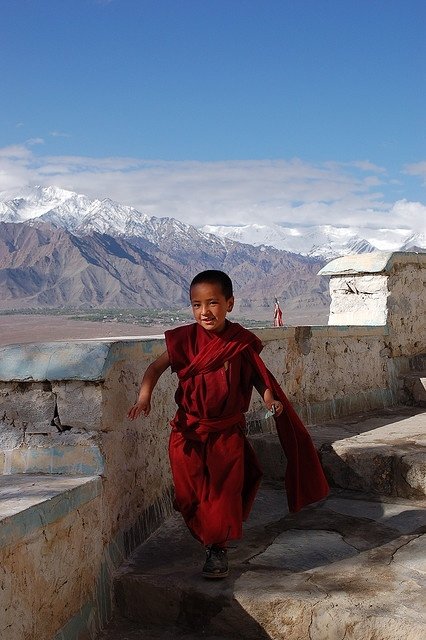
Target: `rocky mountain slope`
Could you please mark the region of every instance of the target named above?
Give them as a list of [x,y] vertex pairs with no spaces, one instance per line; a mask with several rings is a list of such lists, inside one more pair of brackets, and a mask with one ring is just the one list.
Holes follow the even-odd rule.
[[195,273],[203,269],[218,268],[227,271],[234,280],[239,312],[252,317],[264,310],[269,314],[275,295],[289,309],[324,309],[328,303],[328,280],[316,275],[324,262],[334,256],[348,253],[374,251],[376,247],[385,248],[381,234],[386,232],[390,249],[425,246],[425,237],[414,230],[377,230],[369,240],[362,236],[360,229],[328,226],[304,228],[257,225],[247,225],[243,227],[205,227],[200,229],[171,218],[154,218],[108,199],[92,200],[84,195],[52,187],[28,187],[15,194],[0,194],[0,309],[47,308],[181,308],[187,305],[188,284]]
[[[323,262],[272,249],[267,250],[224,240],[197,242],[197,238],[190,234],[177,239],[174,233],[164,234],[163,241],[156,244],[142,237],[115,237],[95,232],[83,235],[76,235],[63,228],[39,220],[20,223],[0,222],[0,309],[47,308],[160,308],[183,307],[188,304],[188,283],[197,271],[207,268],[220,268],[226,270],[234,280],[239,309],[243,312],[260,307],[272,308],[274,295],[284,301],[291,299],[297,306],[302,300],[311,299],[320,306],[326,305],[328,300],[327,283],[316,275]],[[197,232],[191,227],[192,235]]]

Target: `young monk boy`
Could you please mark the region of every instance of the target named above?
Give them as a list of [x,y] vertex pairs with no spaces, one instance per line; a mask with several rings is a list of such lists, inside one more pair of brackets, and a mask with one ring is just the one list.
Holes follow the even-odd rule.
[[267,408],[275,417],[278,434],[287,457],[286,486],[290,511],[297,511],[307,504],[320,500],[328,494],[328,486],[310,437],[282,390],[259,356],[263,344],[254,334],[226,318],[234,304],[232,281],[223,271],[209,270],[198,274],[190,285],[190,299],[195,323],[165,332],[167,350],[148,367],[143,377],[137,402],[127,413],[132,421],[142,414],[146,416],[150,413],[152,392],[159,378],[168,367],[178,375],[179,383],[175,398],[178,408],[171,424],[169,454],[175,490],[175,506],[181,513],[192,535],[206,547],[206,558],[202,573],[205,578],[224,578],[228,573],[226,542],[241,538],[243,521],[248,517],[262,474],[254,452],[244,433],[245,424],[244,413],[248,410],[253,386],[258,390]]

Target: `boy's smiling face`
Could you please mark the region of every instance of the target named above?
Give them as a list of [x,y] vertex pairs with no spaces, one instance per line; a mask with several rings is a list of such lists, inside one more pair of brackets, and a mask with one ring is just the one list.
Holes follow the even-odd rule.
[[192,310],[194,318],[203,328],[214,333],[220,333],[225,327],[226,314],[232,310],[234,303],[234,296],[227,299],[223,293],[222,288],[219,283],[209,283],[198,283],[191,288],[190,294]]

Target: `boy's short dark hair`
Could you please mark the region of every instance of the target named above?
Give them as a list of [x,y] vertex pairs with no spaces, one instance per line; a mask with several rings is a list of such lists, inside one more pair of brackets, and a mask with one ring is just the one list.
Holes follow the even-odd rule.
[[196,275],[193,279],[190,286],[190,293],[193,286],[204,283],[215,284],[221,285],[220,286],[223,294],[227,300],[233,296],[233,285],[231,280],[229,276],[225,273],[219,270],[206,270]]

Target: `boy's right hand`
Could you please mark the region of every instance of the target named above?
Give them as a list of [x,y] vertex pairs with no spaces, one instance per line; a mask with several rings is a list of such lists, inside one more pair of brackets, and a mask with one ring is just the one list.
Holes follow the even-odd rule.
[[131,420],[136,420],[142,412],[146,416],[148,416],[151,410],[151,406],[149,401],[142,400],[138,400],[129,410],[127,416]]

